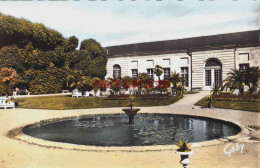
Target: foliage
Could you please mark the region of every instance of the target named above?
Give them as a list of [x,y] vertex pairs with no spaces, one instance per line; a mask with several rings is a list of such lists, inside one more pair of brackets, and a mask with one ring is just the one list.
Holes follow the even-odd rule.
[[178,96],[182,96],[184,94],[185,90],[184,86],[181,84],[177,85],[177,87],[175,89],[176,93]]
[[83,92],[87,90],[90,90],[91,87],[93,82],[91,77],[87,76],[84,76],[83,72],[80,70],[74,70],[71,75],[70,73],[67,77],[68,84],[70,88],[75,88],[82,92],[82,96],[84,94]]
[[156,65],[154,69],[154,73],[155,73],[159,80],[160,82],[160,76],[161,76],[163,72],[163,68],[159,65]]
[[[106,74],[106,61],[105,54],[101,45],[93,39],[86,40],[82,41],[81,50],[77,50],[79,42],[76,36],[72,36],[66,39],[58,32],[46,27],[42,24],[36,23],[32,23],[24,19],[19,19],[1,14],[0,15],[0,68],[10,68],[15,70],[18,75],[16,80],[13,86],[20,88],[27,89],[33,94],[50,93],[57,93],[64,89],[69,89],[66,84],[68,75],[75,71],[82,71],[84,78],[92,79],[95,78],[103,79]],[[1,92],[4,88],[0,89]]]
[[17,73],[23,72],[23,66],[20,53],[20,49],[15,45],[11,45],[13,46],[9,46],[3,47],[0,51],[0,67],[5,67],[10,68],[16,70]]
[[141,93],[144,89],[148,94],[153,87],[153,79],[146,73],[140,73],[138,76],[137,80],[133,82],[135,83],[133,85],[137,87],[138,88],[138,92]]
[[255,91],[258,86],[258,82],[260,81],[260,71],[259,67],[249,67],[245,72],[245,83],[248,87],[249,85],[249,91],[251,95],[254,91]]
[[85,50],[89,51],[90,57],[95,59],[95,58],[99,57],[103,57],[105,54],[104,49],[101,47],[100,42],[99,44],[96,40],[92,39],[85,39],[87,40],[83,40],[80,45],[80,50]]
[[68,40],[66,42],[66,47],[65,48],[66,52],[73,51],[78,47],[78,45],[79,41],[77,37],[73,36],[70,36]]
[[[42,71],[38,70],[34,71],[33,74],[34,78],[33,79],[29,84],[30,93],[33,94],[44,94],[55,93],[59,93],[61,92],[63,87],[63,83],[65,76],[64,72],[62,70],[51,66],[46,71]],[[56,77],[59,76],[59,78]]]
[[[223,101],[219,101],[219,100],[215,102],[214,107],[215,108],[231,109],[242,110],[249,111],[253,111],[260,112],[260,104],[259,102],[243,101],[228,101],[230,100]],[[196,106],[200,106],[207,107],[208,105],[209,104],[205,101],[206,99],[206,97],[202,99],[195,103]]]
[[215,96],[213,95],[211,95],[206,98],[206,102],[211,104],[214,105],[215,101]]
[[249,95],[251,94],[245,95],[227,95],[229,94],[221,95],[223,94],[215,96],[216,101],[240,101],[255,102],[260,102],[260,95]]
[[177,88],[177,85],[182,85],[183,80],[180,74],[175,72],[172,72],[170,76],[169,81],[171,81],[171,82],[173,86],[173,88]]
[[211,95],[215,96],[220,95],[220,94],[223,89],[222,85],[214,85],[211,91]]
[[113,92],[111,93],[114,94],[118,94],[122,88],[123,84],[121,80],[122,79],[117,79],[119,78],[115,79],[107,79],[110,81],[108,82],[110,86],[110,90],[111,88]]
[[183,152],[190,152],[191,150],[190,148],[192,144],[191,142],[189,145],[188,140],[185,142],[181,140],[178,141],[180,142],[175,144],[177,145],[179,149],[176,151]]
[[260,79],[260,72],[259,67],[250,67],[246,70],[240,70],[232,69],[232,72],[229,72],[228,75],[229,75],[225,81],[226,82],[225,85],[226,88],[230,88],[231,92],[232,91],[236,89],[239,89],[240,94],[244,95],[244,87],[246,84],[249,88],[250,95],[251,94],[255,91],[258,86],[258,83]]
[[124,76],[122,79],[122,83],[123,83],[122,87],[127,90],[132,86],[133,79],[129,76]]
[[239,89],[240,94],[243,94],[244,93],[243,89],[244,89],[245,82],[244,84],[245,78],[245,76],[244,71],[235,69],[231,69],[233,70],[227,74],[229,75],[225,81],[225,85],[223,86],[230,88],[231,91],[234,91],[235,89]]
[[177,95],[183,95],[185,91],[185,89],[183,85],[183,79],[180,75],[179,73],[173,72],[170,77],[169,80],[172,84],[173,85],[172,90],[174,93],[175,91]]
[[17,76],[17,74],[15,70],[14,69],[6,68],[2,68],[0,71],[0,81],[2,84],[4,88],[6,95],[7,96],[9,95],[7,94],[11,91],[10,90],[14,84],[15,80]]
[[63,44],[65,40],[63,36],[58,32],[52,29],[46,28],[43,24],[37,23],[31,23],[30,21],[23,19],[17,19],[11,16],[6,16],[2,14],[0,14],[0,38],[1,36],[0,43],[0,49],[4,46],[17,45],[17,46],[22,47],[26,46],[29,42],[32,42],[32,45],[36,48],[46,50],[50,50],[55,48],[59,45]]

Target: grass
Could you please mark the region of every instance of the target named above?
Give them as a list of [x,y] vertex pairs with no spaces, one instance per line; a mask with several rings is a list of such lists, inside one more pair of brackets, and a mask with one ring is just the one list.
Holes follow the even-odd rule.
[[[240,110],[251,111],[260,112],[260,103],[258,102],[252,102],[236,101],[216,101],[214,105],[215,108],[219,108],[230,109]],[[198,106],[207,107],[206,97],[203,98],[194,104],[194,105]]]
[[192,91],[193,92],[189,91],[188,92],[184,92],[184,94],[196,94],[200,92],[196,92]]
[[[109,100],[104,97],[92,97],[74,98],[67,96],[45,96],[47,97],[43,97],[23,98],[15,99],[17,109],[18,108],[43,109],[55,109],[59,110],[68,109],[75,109],[94,108],[118,107],[124,107],[129,106],[129,100]],[[135,106],[143,107],[152,106],[159,106],[168,105],[172,104],[182,98],[179,96],[169,96],[168,98],[162,99],[146,99],[142,100],[142,99],[137,101]]]

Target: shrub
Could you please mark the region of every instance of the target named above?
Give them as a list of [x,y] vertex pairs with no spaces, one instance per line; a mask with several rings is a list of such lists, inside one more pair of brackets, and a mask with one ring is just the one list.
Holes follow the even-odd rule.
[[249,94],[245,95],[219,95],[215,96],[215,99],[218,101],[243,101],[256,102],[260,102],[260,95],[252,95]]

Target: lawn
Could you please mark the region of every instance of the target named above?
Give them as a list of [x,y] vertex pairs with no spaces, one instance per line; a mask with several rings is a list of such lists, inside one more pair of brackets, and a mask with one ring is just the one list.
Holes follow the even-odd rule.
[[[231,109],[241,110],[250,111],[260,112],[260,103],[258,102],[254,102],[238,101],[216,101],[216,104],[215,102],[214,107],[218,108]],[[207,107],[206,97],[202,99],[195,103],[196,106],[200,106]]]
[[[129,106],[129,100],[125,99],[126,100],[108,100],[107,98],[103,97],[93,97],[73,98],[69,96],[48,96],[50,97],[45,96],[47,97],[43,97],[23,98],[15,99],[16,105],[17,108],[21,108],[42,109],[56,109],[60,110],[67,109],[74,109],[95,108],[116,107],[124,107]],[[164,99],[160,98],[145,99],[141,99],[137,101],[135,106],[143,107],[152,106],[159,106],[168,105],[172,104],[182,98],[178,96],[170,96]]]

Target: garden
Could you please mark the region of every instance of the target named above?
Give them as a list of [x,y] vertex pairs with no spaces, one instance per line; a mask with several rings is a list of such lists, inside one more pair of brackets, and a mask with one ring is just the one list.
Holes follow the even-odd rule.
[[[258,89],[258,82],[260,78],[260,72],[259,67],[250,67],[244,70],[242,69],[238,70],[234,69],[227,74],[229,75],[225,81],[224,80],[224,85],[215,85],[211,92],[211,95],[202,99],[198,101],[195,105],[200,106],[212,108],[215,107],[219,108],[232,109],[249,111],[253,111],[260,112],[260,92],[256,89]],[[236,90],[238,93],[234,94]]]

